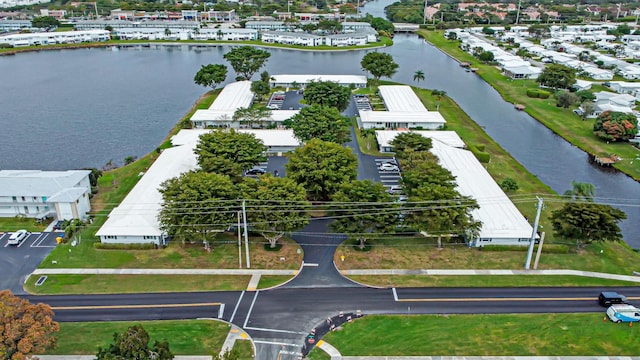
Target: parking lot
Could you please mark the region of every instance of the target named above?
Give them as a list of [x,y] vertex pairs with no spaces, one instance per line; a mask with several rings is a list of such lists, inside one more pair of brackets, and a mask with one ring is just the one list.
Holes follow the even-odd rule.
[[258,170],[256,171],[249,171],[249,173],[245,173],[244,177],[249,177],[256,178],[264,173],[270,173],[279,177],[284,177],[285,171],[284,167],[287,161],[287,158],[282,156],[269,156],[266,162],[262,162],[254,167],[252,170]]
[[56,237],[62,233],[52,232],[32,232],[18,245],[9,245],[8,242],[11,233],[0,233],[0,270],[3,275],[0,279],[0,289],[9,289],[15,293],[24,294],[22,285],[30,273],[37,268],[42,261],[57,244]]
[[357,109],[360,110],[371,111],[372,109],[369,99],[366,95],[355,95],[353,99],[355,103]]
[[375,161],[380,179],[380,181],[388,190],[390,194],[399,196],[403,195],[402,188],[400,183],[401,177],[400,169],[399,169],[397,161],[393,158],[376,158]]

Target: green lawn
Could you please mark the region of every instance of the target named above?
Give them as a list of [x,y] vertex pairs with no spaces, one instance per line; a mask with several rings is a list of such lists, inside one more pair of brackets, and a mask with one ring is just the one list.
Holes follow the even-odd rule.
[[47,280],[40,286],[34,286],[40,276],[36,275],[30,277],[25,285],[25,289],[31,293],[38,294],[88,294],[111,293],[176,292],[205,291],[217,290],[219,291],[246,290],[251,276],[233,275],[112,275],[47,275]]
[[255,357],[252,342],[248,340],[236,340],[233,347],[233,351],[237,351],[239,360],[251,360]]
[[547,276],[541,275],[503,275],[487,276],[483,275],[457,276],[436,276],[414,275],[403,275],[395,276],[380,275],[376,276],[350,276],[348,277],[362,284],[381,287],[519,287],[523,286],[532,287],[589,286],[638,286],[640,283],[620,281],[588,277],[551,275]]
[[12,232],[21,229],[25,229],[30,232],[36,232],[43,231],[49,224],[48,222],[44,223],[39,223],[34,219],[19,217],[0,217],[0,233],[5,232]]
[[263,275],[260,279],[259,286],[258,284],[258,289],[266,289],[274,287],[282,284],[286,282],[292,278],[292,276],[267,275]]
[[[587,314],[479,315],[378,316],[368,316],[345,325],[342,331],[330,333],[324,339],[339,350],[343,356],[417,356],[421,355],[442,356],[623,356],[632,356],[640,353],[639,326],[630,327],[625,324],[616,324],[603,320],[603,313]],[[314,348],[313,352],[322,351]]]
[[[437,249],[433,240],[422,237],[400,238],[378,239],[371,242],[372,250],[367,252],[357,251],[349,244],[342,244],[335,253],[334,260],[340,270],[353,269],[510,269],[518,270],[523,269],[526,257],[526,246],[519,250],[503,251],[482,250],[461,245],[445,245],[443,249]],[[640,253],[633,250],[623,243],[603,242],[605,243],[594,243],[577,252],[570,248],[568,253],[553,253],[542,251],[538,269],[568,269],[631,275],[633,271],[637,271],[637,265],[640,261]],[[341,260],[340,255],[345,255],[345,261]]]
[[505,100],[512,103],[525,105],[528,113],[550,129],[574,145],[591,154],[601,156],[608,156],[615,153],[623,159],[615,164],[616,168],[631,176],[636,180],[640,180],[640,167],[636,158],[640,155],[640,150],[627,143],[608,143],[596,137],[593,133],[593,120],[584,121],[570,110],[556,107],[554,98],[544,99],[530,98],[526,96],[527,89],[538,89],[538,84],[533,80],[512,80],[502,75],[496,67],[480,63],[477,59],[460,49],[457,41],[450,41],[444,38],[442,31],[428,31],[420,30],[419,34],[424,37],[430,42],[445,52],[461,61],[469,61],[472,67],[478,68],[477,73],[500,93]]
[[58,347],[45,354],[52,355],[58,355],[62,354],[71,355],[88,355],[97,353],[98,347],[107,347],[113,340],[114,332],[122,333],[129,327],[136,324],[141,324],[150,335],[151,343],[155,340],[161,341],[168,340],[171,349],[174,354],[185,355],[209,355],[219,352],[230,329],[229,325],[223,322],[206,320],[179,320],[175,321],[112,322],[60,323],[60,331],[57,335]]

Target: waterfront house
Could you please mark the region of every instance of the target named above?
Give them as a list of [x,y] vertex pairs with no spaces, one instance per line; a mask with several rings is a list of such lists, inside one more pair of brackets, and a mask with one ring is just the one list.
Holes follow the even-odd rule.
[[91,208],[90,202],[91,188],[89,178],[90,170],[51,171],[29,170],[0,170],[0,217],[14,217],[18,216],[39,219],[51,217],[61,220],[80,219],[86,219]]

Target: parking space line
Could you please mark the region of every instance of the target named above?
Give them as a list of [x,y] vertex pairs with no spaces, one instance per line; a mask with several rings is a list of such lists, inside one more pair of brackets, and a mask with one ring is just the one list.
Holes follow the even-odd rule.
[[39,246],[44,240],[48,236],[41,234],[40,234],[30,246],[31,247],[39,247]]
[[24,243],[28,242],[28,237],[32,236],[29,234],[26,239],[25,239],[18,244],[17,246],[18,248],[22,246]]

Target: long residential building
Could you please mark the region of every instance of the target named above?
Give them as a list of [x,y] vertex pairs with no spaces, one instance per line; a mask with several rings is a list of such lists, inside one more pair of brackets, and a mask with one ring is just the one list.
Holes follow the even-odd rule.
[[41,45],[62,44],[69,44],[87,42],[99,42],[108,41],[110,38],[109,31],[103,30],[87,30],[85,31],[48,32],[46,32],[11,34],[11,35],[0,36],[0,43],[7,43],[14,47]]
[[16,217],[16,216],[40,219],[53,217],[59,220],[86,219],[91,208],[90,202],[91,188],[89,177],[90,170],[51,171],[29,170],[0,170],[0,217]]

